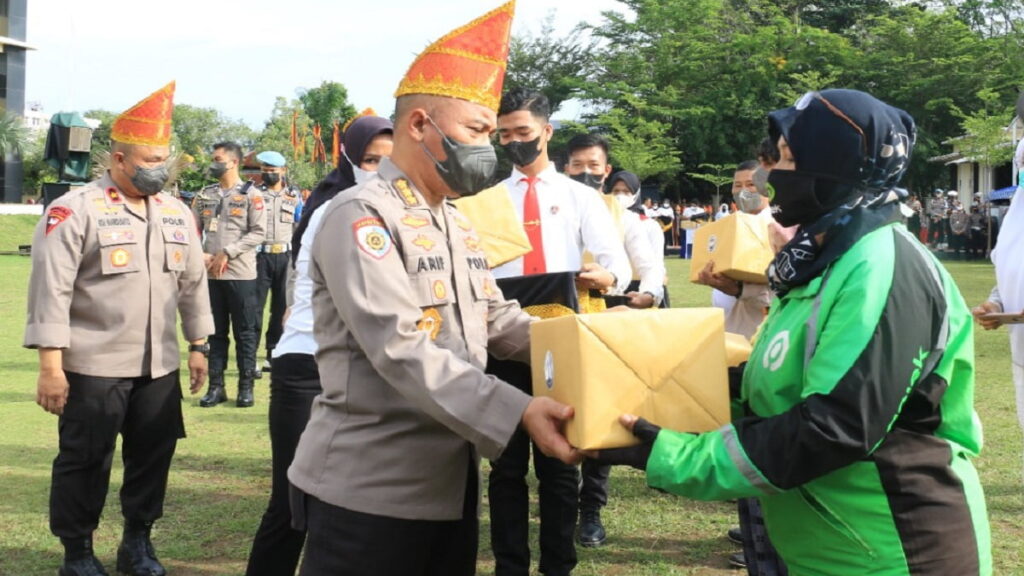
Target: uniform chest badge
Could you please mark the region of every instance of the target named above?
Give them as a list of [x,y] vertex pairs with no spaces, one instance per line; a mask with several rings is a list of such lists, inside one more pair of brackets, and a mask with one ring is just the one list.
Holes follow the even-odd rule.
[[353,233],[357,244],[362,251],[375,259],[382,259],[391,251],[393,243],[391,236],[381,219],[373,217],[367,217],[356,221],[352,226]]
[[262,196],[257,196],[253,198],[253,208],[258,211],[264,210],[264,202]]
[[790,347],[790,332],[786,330],[775,335],[770,342],[762,358],[762,366],[771,372],[775,372],[781,367],[785,360]]
[[233,217],[239,217],[244,215],[244,210],[241,208],[232,208],[230,211],[230,216]]
[[423,314],[417,325],[417,330],[427,333],[432,341],[438,337],[441,329],[443,320],[440,314],[436,308],[428,308]]
[[430,224],[429,220],[425,218],[410,215],[406,215],[399,221],[405,226],[415,229],[419,229],[424,227]]
[[468,220],[461,216],[457,216],[455,219],[458,227],[464,231],[469,231],[472,229],[472,225]]
[[417,236],[415,240],[412,243],[413,245],[421,248],[429,252],[436,246],[436,242],[428,237],[421,234]]
[[118,268],[122,268],[128,265],[130,261],[130,254],[126,249],[120,248],[111,252],[110,259],[112,266]]
[[488,298],[492,298],[495,294],[494,287],[491,280],[488,278],[483,281],[483,292]]
[[183,253],[181,250],[175,250],[173,255],[173,259],[176,264],[180,264],[184,258]]
[[436,300],[444,300],[447,296],[447,288],[445,284],[442,280],[436,280],[433,284],[433,294]]
[[185,236],[184,232],[180,230],[176,230],[173,234],[174,241],[183,242],[185,241]]
[[480,252],[480,242],[477,237],[469,236],[465,236],[464,241],[465,245],[468,250],[474,252]]
[[244,199],[245,198],[241,195],[235,195],[232,197],[232,201],[235,202],[242,202]]

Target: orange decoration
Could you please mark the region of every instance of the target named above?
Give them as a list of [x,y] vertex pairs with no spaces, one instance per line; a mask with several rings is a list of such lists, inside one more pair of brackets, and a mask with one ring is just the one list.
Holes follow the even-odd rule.
[[395,98],[410,94],[433,95],[461,99],[476,103],[497,111],[500,101],[509,51],[510,32],[515,6],[513,0],[439,39],[422,52],[413,63],[395,93]]
[[134,145],[165,146],[169,145],[172,132],[173,98],[175,90],[175,82],[173,81],[150,95],[123,113],[114,120],[111,131],[111,139],[118,142]]

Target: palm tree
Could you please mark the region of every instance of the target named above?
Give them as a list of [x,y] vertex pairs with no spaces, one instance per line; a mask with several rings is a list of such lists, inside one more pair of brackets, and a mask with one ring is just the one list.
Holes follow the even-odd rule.
[[23,126],[21,117],[15,114],[5,111],[0,116],[0,159],[6,158],[10,155],[15,157],[20,156],[28,144],[29,137],[27,129]]

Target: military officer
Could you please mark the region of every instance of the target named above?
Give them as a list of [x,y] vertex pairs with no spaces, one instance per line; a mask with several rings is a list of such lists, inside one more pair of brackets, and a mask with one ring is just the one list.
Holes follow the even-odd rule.
[[266,333],[266,364],[262,367],[269,369],[271,354],[282,334],[286,302],[286,289],[290,266],[291,241],[296,221],[297,210],[301,203],[300,191],[284,183],[287,170],[285,157],[277,151],[265,151],[256,156],[261,165],[262,191],[266,215],[266,237],[263,243],[257,247],[257,274],[259,299],[257,319],[257,351],[262,330],[263,313],[269,293],[271,301],[270,317]]
[[24,346],[38,350],[40,366],[36,402],[49,412],[59,415],[59,453],[53,464],[50,503],[50,527],[66,549],[61,576],[101,576],[107,573],[92,552],[92,534],[98,525],[107,495],[114,445],[121,434],[125,477],[120,493],[125,532],[117,554],[117,571],[135,576],[159,576],[165,573],[150,543],[150,526],[161,516],[169,469],[178,439],[184,437],[179,379],[180,358],[174,311],[180,312],[184,335],[191,343],[188,364],[192,393],[202,388],[206,372],[206,337],[213,329],[202,250],[189,208],[163,190],[168,184],[168,161],[174,86],[172,82],[115,119],[109,168],[102,177],[55,200],[35,230]]
[[229,326],[233,330],[236,344],[236,361],[239,374],[238,395],[236,401],[237,407],[250,407],[254,403],[253,390],[256,374],[257,318],[260,313],[256,266],[256,248],[264,242],[266,225],[263,196],[251,181],[243,182],[238,172],[243,156],[240,145],[233,142],[221,142],[214,146],[210,173],[219,182],[203,189],[193,200],[192,210],[203,237],[203,250],[209,277],[209,290],[216,331],[210,336],[210,381],[207,393],[200,399],[200,407],[210,407],[227,401],[224,380],[229,340]]
[[434,43],[416,60],[399,88],[392,155],[380,163],[378,176],[336,197],[326,210],[313,247],[309,272],[313,285],[314,334],[319,345],[317,359],[323,391],[315,400],[288,476],[301,495],[293,500],[293,518],[309,529],[301,574],[404,576],[409,574],[459,576],[475,574],[478,536],[479,458],[498,458],[520,423],[546,453],[572,463],[580,459],[558,430],[573,410],[548,398],[534,398],[483,372],[488,352],[502,358],[528,359],[530,317],[501,296],[480,247],[479,235],[445,198],[474,193],[487,185],[497,161],[491,140],[504,72],[513,7],[512,1]]

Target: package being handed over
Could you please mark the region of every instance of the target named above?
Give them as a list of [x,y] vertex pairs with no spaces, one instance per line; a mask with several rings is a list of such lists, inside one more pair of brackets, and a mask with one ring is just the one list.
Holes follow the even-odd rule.
[[743,213],[736,213],[696,229],[693,245],[690,280],[696,282],[701,271],[709,261],[714,261],[714,272],[738,281],[760,284],[768,284],[765,272],[774,257],[770,242],[769,221],[760,216]]
[[571,444],[581,449],[604,449],[631,445],[639,442],[618,421],[620,415],[628,413],[645,418],[663,427],[684,432],[700,432],[713,430],[729,422],[730,417],[724,313],[718,308],[692,309],[651,310],[577,315],[535,322],[531,328],[531,355],[534,396],[547,396],[574,407],[576,416],[568,423],[566,433]]

